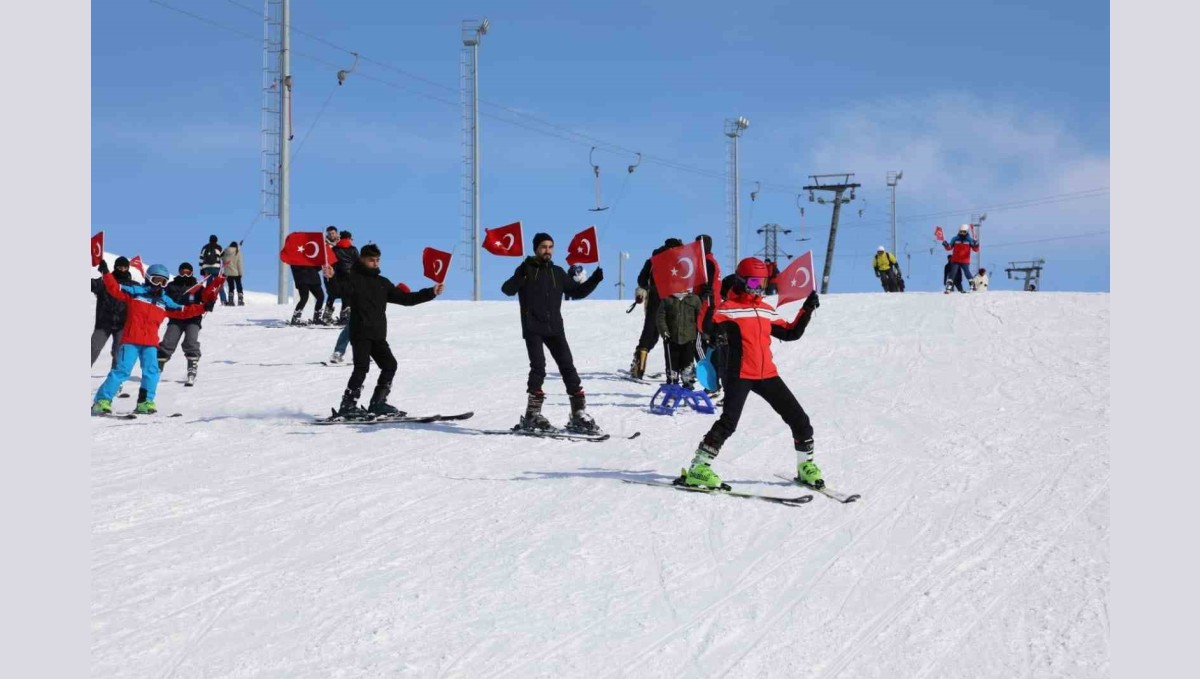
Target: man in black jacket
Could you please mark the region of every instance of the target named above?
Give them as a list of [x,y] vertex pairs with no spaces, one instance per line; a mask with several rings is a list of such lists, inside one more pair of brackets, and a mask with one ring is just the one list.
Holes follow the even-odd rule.
[[[345,272],[349,272],[353,265],[359,258],[358,249],[353,245],[351,232],[343,229],[339,234],[339,238],[333,246],[333,250],[336,258],[334,265],[335,275]],[[334,321],[332,316],[334,301],[339,297],[330,290],[326,302],[324,316],[325,323],[332,325]],[[341,311],[336,323],[340,325],[347,325],[349,317],[350,306],[343,297]]]
[[526,343],[530,364],[527,388],[528,398],[526,412],[519,425],[527,430],[545,430],[553,428],[540,411],[545,398],[543,387],[546,364],[543,347],[548,348],[560,371],[570,399],[571,417],[566,429],[587,433],[600,431],[586,410],[585,395],[567,341],[560,309],[563,298],[582,299],[590,295],[604,277],[600,267],[584,282],[578,282],[552,261],[554,241],[547,233],[537,233],[533,240],[535,254],[525,259],[516,269],[513,276],[502,284],[501,291],[508,296],[519,295],[523,339]]
[[[203,246],[200,252],[200,272],[202,276],[216,275],[220,270],[223,250],[219,244],[219,240],[217,235],[210,235],[208,243]],[[224,305],[229,305],[231,300],[229,300],[223,287],[219,292],[220,302]]]
[[[638,287],[635,296],[636,302],[644,304],[645,316],[642,330],[629,371],[633,377],[640,379],[644,377],[648,354],[657,344],[659,337],[656,324],[657,311],[661,300],[655,287],[652,274],[652,258],[647,258],[637,278]],[[652,257],[672,248],[683,246],[682,241],[676,238],[667,238],[663,245],[652,251]]]
[[[116,369],[117,353],[126,316],[126,305],[113,298],[107,291],[102,278],[91,279],[91,291],[96,297],[95,325],[91,338],[91,365],[95,363],[106,342],[111,338],[112,342],[112,368]],[[122,256],[115,259],[113,274],[119,283],[131,283],[132,279],[129,270],[129,260]],[[99,270],[101,274],[108,273],[107,263],[101,259]]]
[[[158,347],[158,359],[160,374],[175,351],[182,336],[183,342],[183,352],[187,362],[187,387],[195,383],[198,367],[198,362],[201,355],[199,337],[203,315],[185,319],[169,319],[166,331]],[[193,275],[193,269],[191,263],[183,262],[178,269],[178,274],[167,286],[165,294],[174,301],[182,305],[204,303],[201,298],[202,290],[189,293],[199,282]],[[208,304],[208,310],[212,310],[213,304]]]
[[[353,352],[353,369],[338,412],[341,417],[363,417],[367,415],[402,415],[403,413],[386,402],[397,367],[397,362],[387,342],[386,308],[388,303],[412,306],[430,301],[443,292],[444,284],[437,284],[414,293],[401,290],[379,272],[381,252],[377,245],[369,243],[362,248],[359,260],[347,271],[335,274],[334,267],[327,265],[323,268],[326,284],[332,292],[342,298],[354,309],[349,322],[350,341]],[[365,411],[357,404],[372,358],[381,371],[368,407]]]

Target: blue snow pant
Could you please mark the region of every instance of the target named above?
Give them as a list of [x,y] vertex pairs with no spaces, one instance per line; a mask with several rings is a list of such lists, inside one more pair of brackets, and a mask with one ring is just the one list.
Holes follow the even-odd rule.
[[950,263],[949,275],[945,284],[949,285],[953,284],[957,291],[964,292],[963,285],[964,280],[969,281],[972,277],[969,268],[969,264],[957,263]]
[[350,329],[348,323],[341,331],[336,341],[335,350],[336,353],[344,355],[346,352],[350,339],[349,335]]
[[121,385],[131,374],[135,363],[140,362],[142,374],[140,387],[146,391],[146,400],[154,401],[160,374],[157,360],[158,356],[157,345],[143,346],[122,343],[118,351],[117,366],[111,370],[106,379],[95,395],[95,401],[106,400],[111,401],[116,395]]

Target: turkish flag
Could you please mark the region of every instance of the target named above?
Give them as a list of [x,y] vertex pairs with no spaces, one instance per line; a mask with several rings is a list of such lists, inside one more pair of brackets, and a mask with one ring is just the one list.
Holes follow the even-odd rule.
[[705,255],[702,241],[694,241],[688,244],[667,250],[651,258],[653,280],[659,297],[663,298],[679,292],[691,291],[696,287],[708,281],[705,263]]
[[145,278],[145,269],[139,254],[137,255],[129,261],[130,268],[135,269],[140,273],[143,279]]
[[283,249],[280,252],[280,260],[286,264],[298,266],[323,266],[336,258],[322,232],[292,232],[286,237]]
[[934,234],[935,240],[940,242],[945,240],[944,237],[944,233],[942,228],[940,225],[935,227],[935,230]]
[[100,231],[92,237],[90,242],[91,252],[91,266],[98,266],[103,259],[103,254],[104,232]]
[[424,270],[424,275],[436,283],[443,283],[449,268],[453,254],[427,247],[423,251],[422,258]]
[[569,265],[593,263],[599,263],[597,231],[593,225],[573,236],[569,246],[566,261]]
[[774,279],[778,292],[777,307],[793,301],[804,300],[809,294],[815,290],[815,282],[812,251],[808,251],[795,259]]
[[485,236],[482,244],[483,248],[494,255],[519,257],[523,256],[523,240],[521,222],[519,221],[511,224],[493,229],[485,229]]

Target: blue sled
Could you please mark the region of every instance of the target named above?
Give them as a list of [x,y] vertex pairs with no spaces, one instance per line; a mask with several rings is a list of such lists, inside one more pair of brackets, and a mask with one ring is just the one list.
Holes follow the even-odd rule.
[[715,391],[718,385],[717,372],[712,360],[715,349],[710,348],[702,360],[696,364],[695,372],[697,380],[704,389],[710,391]]
[[715,414],[715,408],[710,398],[702,391],[695,391],[689,390],[677,384],[663,384],[651,398],[650,411],[655,414],[664,415],[673,415],[682,402],[696,411],[705,414]]

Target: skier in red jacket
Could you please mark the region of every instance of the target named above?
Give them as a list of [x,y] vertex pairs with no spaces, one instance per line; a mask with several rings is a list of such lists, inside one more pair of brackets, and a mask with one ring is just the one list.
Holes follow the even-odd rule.
[[802,336],[819,302],[817,292],[811,292],[792,322],[785,321],[763,298],[768,282],[769,267],[756,257],[739,261],[727,298],[713,313],[710,332],[722,336],[726,346],[724,383],[725,397],[721,416],[703,438],[688,469],[684,471],[681,482],[687,485],[711,488],[728,488],[710,467],[722,445],[735,431],[748,395],[753,392],[763,397],[791,428],[797,457],[797,480],[818,488],[824,485],[820,470],[813,461],[813,430],[808,416],[779,375],[772,358],[771,338],[793,341]]
[[159,263],[147,269],[147,285],[122,284],[110,273],[104,274],[103,280],[107,293],[127,307],[126,319],[122,331],[117,363],[97,392],[92,408],[92,415],[111,415],[111,401],[124,381],[131,373],[135,363],[140,363],[142,373],[141,386],[145,393],[145,400],[138,403],[135,413],[147,414],[156,413],[155,396],[160,373],[157,358],[160,326],[165,318],[186,319],[201,315],[214,304],[219,291],[215,287],[206,289],[203,295],[204,304],[180,305],[164,294],[169,275],[167,268]]
[[960,228],[958,234],[949,242],[943,241],[942,244],[945,250],[951,252],[950,258],[951,262],[945,285],[945,292],[949,293],[952,287],[956,288],[959,292],[964,292],[962,280],[969,280],[973,277],[969,269],[972,252],[979,252],[980,248],[979,244],[969,233],[969,225],[964,224]]

